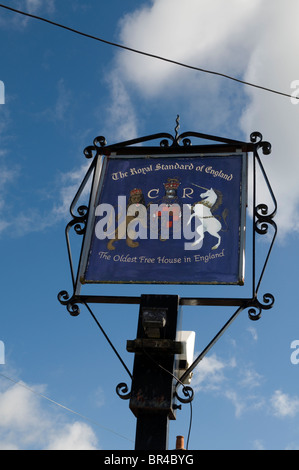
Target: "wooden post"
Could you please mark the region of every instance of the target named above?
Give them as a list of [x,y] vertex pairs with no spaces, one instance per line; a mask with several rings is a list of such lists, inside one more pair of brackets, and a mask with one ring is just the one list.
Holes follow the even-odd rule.
[[168,450],[168,436],[169,420],[175,420],[176,408],[174,392],[175,355],[181,353],[181,343],[176,341],[176,335],[179,318],[179,296],[157,295],[143,295],[141,299],[137,335],[137,340],[127,342],[127,350],[135,353],[130,404],[130,409],[137,418],[135,450]]

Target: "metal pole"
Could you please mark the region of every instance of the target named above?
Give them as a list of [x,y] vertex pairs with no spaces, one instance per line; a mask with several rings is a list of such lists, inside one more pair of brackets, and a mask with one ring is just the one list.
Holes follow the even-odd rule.
[[130,408],[137,419],[135,446],[135,450],[168,450],[169,420],[174,420],[176,407],[174,390],[175,386],[173,376],[175,372],[175,355],[181,353],[181,343],[176,341],[176,335],[180,309],[178,296],[156,295],[142,295],[141,299],[136,340],[127,342],[127,350],[135,353],[131,394],[130,401]]
[[154,414],[149,412],[141,412],[137,419],[136,431],[135,446],[135,450],[168,450],[169,425],[169,419],[167,413]]

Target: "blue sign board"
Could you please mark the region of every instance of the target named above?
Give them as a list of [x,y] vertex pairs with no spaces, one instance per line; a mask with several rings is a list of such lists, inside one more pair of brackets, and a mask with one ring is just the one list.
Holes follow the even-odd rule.
[[233,154],[175,155],[103,156],[98,164],[101,169],[94,181],[87,231],[84,244],[83,257],[80,278],[80,283],[223,284],[244,284],[244,249],[247,171],[247,153]]

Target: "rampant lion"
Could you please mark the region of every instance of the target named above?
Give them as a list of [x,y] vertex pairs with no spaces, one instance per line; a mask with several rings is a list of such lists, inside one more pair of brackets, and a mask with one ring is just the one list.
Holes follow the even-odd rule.
[[138,247],[139,243],[134,240],[135,232],[132,232],[132,230],[128,230],[128,226],[132,221],[138,217],[139,213],[138,207],[142,205],[145,206],[145,201],[144,196],[141,189],[135,188],[130,191],[130,195],[127,206],[127,210],[130,206],[130,214],[132,211],[132,207],[136,206],[136,211],[134,215],[130,215],[126,214],[125,219],[115,230],[115,237],[108,242],[107,246],[108,250],[114,250],[115,248],[114,243],[123,237],[121,236],[119,239],[119,234],[126,234],[126,242],[129,247],[134,248]]

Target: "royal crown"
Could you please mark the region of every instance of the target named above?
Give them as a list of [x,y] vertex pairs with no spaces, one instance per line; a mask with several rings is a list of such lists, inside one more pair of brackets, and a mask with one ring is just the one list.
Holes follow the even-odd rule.
[[142,194],[142,190],[138,188],[135,188],[131,190],[130,193],[131,197],[133,195]]
[[165,190],[166,189],[177,189],[179,187],[180,183],[178,179],[176,178],[168,178],[166,183],[164,183]]

